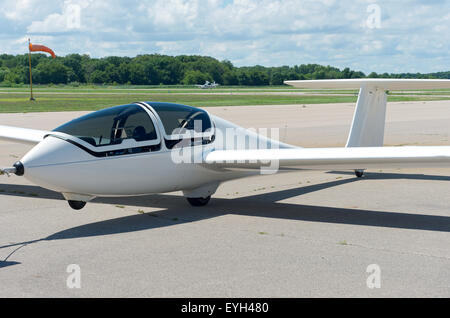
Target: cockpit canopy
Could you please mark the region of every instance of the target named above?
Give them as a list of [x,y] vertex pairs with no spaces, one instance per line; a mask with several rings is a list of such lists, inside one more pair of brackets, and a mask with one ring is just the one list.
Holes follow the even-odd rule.
[[95,147],[116,146],[118,150],[124,141],[128,140],[127,144],[134,140],[133,144],[139,145],[143,144],[146,145],[158,143],[159,137],[157,126],[158,127],[157,119],[159,116],[164,132],[161,132],[166,140],[174,141],[182,139],[191,131],[202,134],[208,135],[212,128],[212,123],[207,112],[198,108],[182,105],[167,103],[157,103],[147,102],[113,107],[91,113],[69,122],[53,130],[62,133],[76,137],[90,144]]
[[121,144],[123,140],[129,139],[133,139],[137,142],[153,140],[157,140],[157,135],[155,127],[151,119],[145,110],[140,106],[132,104],[133,105],[126,105],[109,108],[89,114],[69,122],[53,130],[77,137],[96,147],[116,145]]
[[192,130],[198,133],[202,133],[210,131],[212,127],[211,121],[207,112],[201,109],[185,105],[166,103],[155,103],[149,102],[148,104],[154,109],[160,118],[164,128],[166,136],[182,134],[189,130]]

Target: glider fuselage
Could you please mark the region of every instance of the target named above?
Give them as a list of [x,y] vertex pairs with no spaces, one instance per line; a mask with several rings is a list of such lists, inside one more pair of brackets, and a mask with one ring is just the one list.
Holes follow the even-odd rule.
[[[259,174],[259,170],[252,171],[239,169],[216,169],[203,163],[205,156],[212,151],[219,150],[256,149],[260,147],[275,148],[275,147],[288,148],[289,146],[259,135],[253,131],[245,129],[205,112],[211,122],[211,129],[196,136],[178,134],[174,142],[181,141],[173,147],[174,136],[166,134],[163,121],[153,107],[149,109],[142,105],[138,105],[150,118],[155,129],[153,139],[140,141],[124,138],[128,128],[125,120],[120,144],[109,143],[101,147],[95,147],[100,138],[85,136],[81,138],[62,132],[73,128],[56,129],[21,159],[24,169],[24,177],[38,185],[68,195],[84,195],[88,199],[99,196],[130,196],[169,192],[183,190],[187,192],[203,187],[216,188],[223,181]],[[72,125],[88,126],[82,121],[76,119]],[[109,127],[117,128],[113,120]],[[134,123],[132,128],[145,123]]]

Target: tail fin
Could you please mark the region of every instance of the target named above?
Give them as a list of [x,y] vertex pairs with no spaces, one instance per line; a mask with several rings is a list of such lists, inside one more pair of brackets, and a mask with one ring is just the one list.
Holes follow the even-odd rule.
[[285,84],[301,88],[332,88],[330,89],[343,88],[352,89],[359,88],[360,90],[357,104],[351,128],[346,147],[378,147],[383,146],[385,126],[387,98],[387,90],[420,89],[427,89],[450,88],[450,80],[409,79],[345,79],[343,80],[325,80],[303,81],[285,81]]
[[363,85],[360,90],[356,108],[346,147],[378,147],[383,146],[384,142],[385,121],[386,117],[387,95],[385,89],[380,89],[370,85]]

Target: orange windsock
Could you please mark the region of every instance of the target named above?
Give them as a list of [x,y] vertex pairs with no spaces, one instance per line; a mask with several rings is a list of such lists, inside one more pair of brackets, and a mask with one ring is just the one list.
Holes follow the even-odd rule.
[[46,52],[50,54],[51,54],[52,58],[55,58],[56,56],[54,52],[49,48],[45,46],[41,45],[34,45],[30,43],[29,44],[29,48],[30,52]]

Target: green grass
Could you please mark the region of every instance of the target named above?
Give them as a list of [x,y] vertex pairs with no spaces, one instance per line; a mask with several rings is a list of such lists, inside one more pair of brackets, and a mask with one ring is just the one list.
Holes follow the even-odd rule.
[[[117,85],[119,86],[96,85],[86,85],[75,87],[68,85],[56,85],[52,86],[44,85],[33,85],[33,92],[72,93],[77,93],[81,92],[86,93],[134,93],[138,92],[155,93],[190,93],[194,92],[209,93],[216,93],[220,92],[224,93],[237,92],[253,92],[257,91],[272,92],[278,92],[283,91],[287,92],[299,90],[299,89],[289,86],[260,86],[256,87],[248,86],[220,86],[214,89],[203,89],[192,86],[172,85],[174,86],[146,86],[148,85],[137,86]],[[0,92],[16,92],[29,93],[30,90],[28,85],[19,85],[15,87],[0,87]]]
[[[59,94],[72,93],[81,94],[90,93],[103,94],[150,93],[174,94],[193,93],[213,94],[216,93],[265,93],[294,92],[309,93],[332,94],[358,94],[358,90],[352,89],[301,89],[286,85],[282,86],[220,86],[214,89],[201,89],[196,87],[176,85],[172,86],[133,86],[121,85],[117,86],[97,85],[86,85],[75,87],[68,85],[56,85],[52,86],[44,85],[33,85],[33,92],[38,93],[46,93]],[[30,90],[28,85],[19,85],[14,87],[0,87],[0,93],[14,93],[29,94]]]
[[409,95],[426,96],[441,95],[445,96],[449,95],[450,97],[450,91],[447,91],[443,90],[441,91],[427,92],[423,91],[419,92],[394,92],[390,94],[397,95],[401,95],[399,96],[405,95]]
[[138,101],[152,101],[171,102],[184,104],[201,107],[218,106],[259,105],[298,104],[308,104],[340,102],[352,102],[356,101],[356,97],[348,96],[294,96],[272,95],[267,96],[249,95],[195,95],[145,94],[130,94],[108,95],[60,95],[36,94],[36,101],[29,101],[27,96],[18,94],[10,93],[12,94],[0,94],[0,112],[6,113],[23,112],[64,111],[92,110],[96,110],[111,106],[131,103]]
[[[112,89],[104,93],[97,91],[93,93],[85,89],[71,89],[63,94],[52,94],[60,90],[53,88],[44,88],[49,91],[35,93],[36,101],[29,101],[29,97],[22,87],[9,92],[0,89],[0,113],[18,113],[64,111],[92,111],[112,106],[126,104],[138,101],[156,101],[177,103],[200,107],[227,106],[264,105],[309,104],[342,103],[354,103],[357,99],[356,93],[352,96],[333,96],[325,94],[321,95],[251,95],[217,94],[200,95],[184,93],[167,93],[139,91],[124,92]],[[418,101],[441,100],[450,100],[450,97],[418,96],[389,96],[388,101]],[[196,92],[200,90],[192,89],[187,92]],[[266,92],[264,87],[257,92]]]

